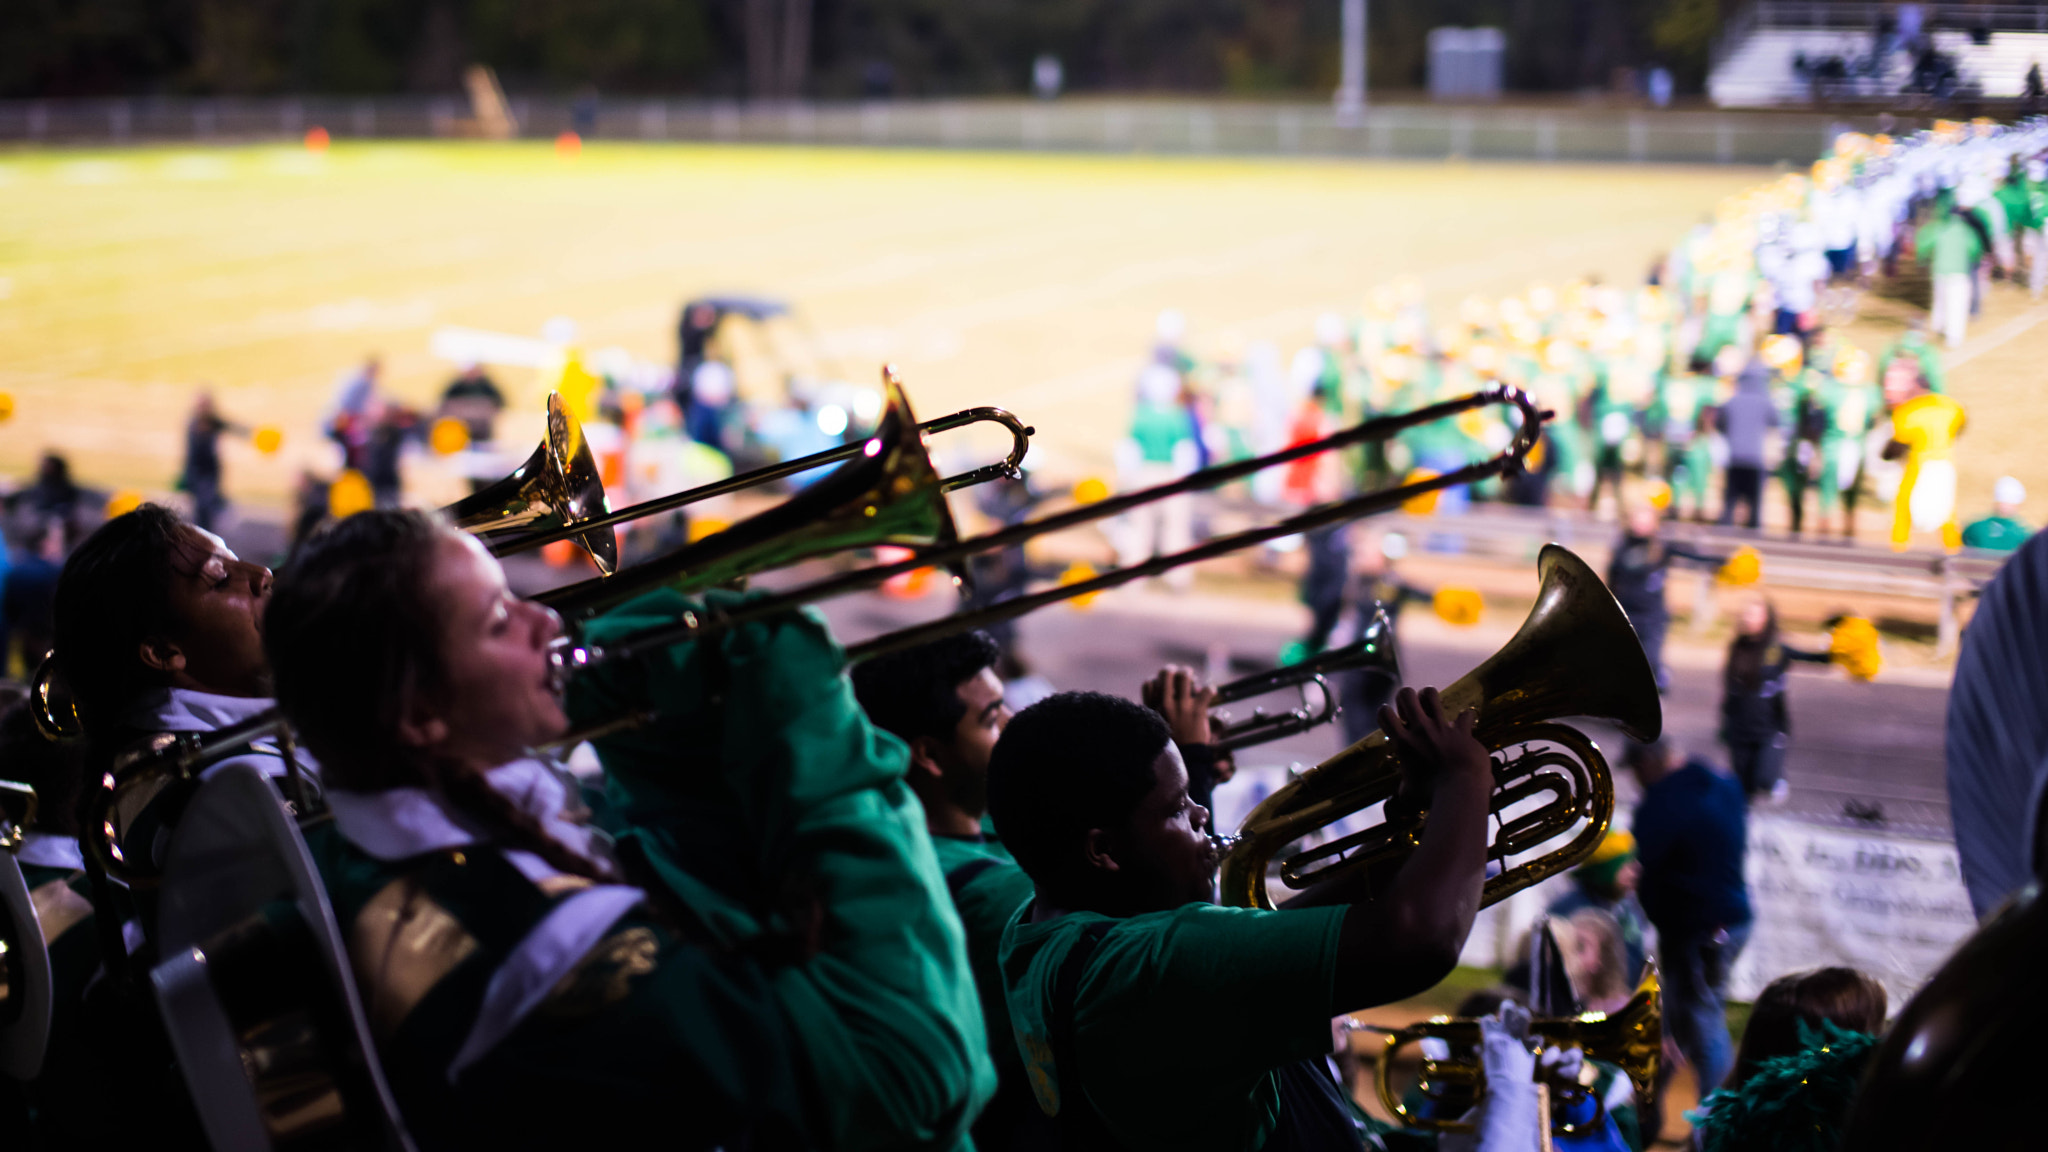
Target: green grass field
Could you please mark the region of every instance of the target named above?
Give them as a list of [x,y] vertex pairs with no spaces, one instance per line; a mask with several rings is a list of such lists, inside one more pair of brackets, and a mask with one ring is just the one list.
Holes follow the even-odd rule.
[[[822,344],[859,380],[895,360],[927,416],[975,403],[1006,404],[1038,426],[1041,461],[1055,469],[1102,469],[1127,412],[1129,384],[1161,307],[1183,309],[1197,351],[1270,338],[1291,355],[1322,310],[1355,308],[1375,283],[1416,275],[1443,311],[1471,292],[1497,293],[1590,273],[1627,281],[1720,197],[1764,177],[1758,170],[1236,160],[593,144],[570,162],[544,144],[340,144],[323,157],[277,146],[0,153],[0,383],[17,408],[0,433],[0,470],[19,475],[45,445],[69,450],[88,482],[160,492],[176,474],[180,427],[195,386],[211,383],[231,417],[286,427],[287,450],[270,460],[231,444],[230,490],[244,498],[278,500],[301,464],[328,466],[313,430],[341,371],[367,352],[383,352],[391,386],[424,402],[450,370],[427,353],[430,332],[451,323],[535,336],[552,315],[576,318],[585,343],[670,360],[677,305],[696,292],[756,290],[792,299]],[[537,412],[532,374],[504,376]]]

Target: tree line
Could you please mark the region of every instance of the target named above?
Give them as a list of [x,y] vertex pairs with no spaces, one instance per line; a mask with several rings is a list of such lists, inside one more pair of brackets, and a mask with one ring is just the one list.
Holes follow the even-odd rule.
[[[0,96],[457,93],[463,68],[474,61],[491,65],[509,90],[537,93],[674,94],[767,98],[1016,94],[1029,90],[1032,61],[1046,53],[1061,59],[1069,91],[1215,93],[1244,95],[1325,93],[1336,84],[1339,0],[8,0],[0,5]],[[1737,0],[1370,0],[1368,72],[1375,89],[1413,89],[1425,84],[1426,34],[1437,25],[1495,25],[1507,32],[1506,82],[1512,90],[1563,91],[1610,87],[1619,70],[1664,64],[1690,89],[1702,81],[1711,41]]]

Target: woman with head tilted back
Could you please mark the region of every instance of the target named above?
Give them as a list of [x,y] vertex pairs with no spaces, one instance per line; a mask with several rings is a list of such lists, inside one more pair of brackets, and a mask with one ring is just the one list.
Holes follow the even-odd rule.
[[[241,723],[271,709],[270,676],[262,644],[262,618],[273,580],[269,568],[241,560],[218,536],[187,523],[166,507],[149,504],[104,523],[72,552],[58,581],[54,605],[54,644],[57,674],[75,697],[89,746],[89,762],[102,769],[115,755],[158,733],[209,733]],[[230,762],[249,763],[279,782],[288,801],[317,797],[317,765],[302,755],[289,762],[276,744],[263,742],[207,768],[209,773]],[[162,858],[170,831],[165,822],[176,804],[153,804],[123,824],[120,847],[130,866],[145,867]],[[285,783],[294,764],[300,770],[297,785]],[[154,931],[147,908],[140,927]]]
[[[344,520],[310,540],[279,579],[264,628],[281,704],[323,763],[333,825],[308,837],[344,932],[369,1022],[407,1123],[423,1147],[594,1141],[659,1129],[684,1146],[952,1147],[994,1085],[956,922],[950,930],[917,803],[904,787],[901,745],[871,729],[852,702],[837,649],[811,614],[792,614],[689,645],[578,687],[587,708],[611,691],[651,694],[663,717],[639,736],[662,748],[663,762],[640,775],[617,845],[574,820],[578,806],[554,771],[530,753],[569,729],[551,653],[561,627],[551,611],[512,595],[497,563],[472,539],[419,512],[374,511]],[[703,831],[735,865],[720,875],[691,876],[663,846],[665,829],[631,822],[656,810],[665,779],[671,810],[718,809]],[[682,598],[659,592],[620,610],[673,616]],[[616,787],[618,759],[633,747],[600,745]]]

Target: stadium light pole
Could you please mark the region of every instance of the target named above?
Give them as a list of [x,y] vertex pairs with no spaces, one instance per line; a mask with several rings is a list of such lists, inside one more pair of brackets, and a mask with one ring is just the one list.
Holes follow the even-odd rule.
[[1367,0],[1341,0],[1340,35],[1340,82],[1333,99],[1339,124],[1354,125],[1362,121],[1365,102],[1366,57],[1365,53]]

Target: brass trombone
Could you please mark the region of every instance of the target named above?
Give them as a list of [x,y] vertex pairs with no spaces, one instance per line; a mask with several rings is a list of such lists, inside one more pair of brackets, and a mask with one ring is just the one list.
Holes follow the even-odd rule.
[[[879,636],[847,648],[848,659],[857,661],[1020,616],[1047,605],[1106,590],[1247,548],[1391,509],[1416,496],[1518,471],[1547,415],[1520,389],[1499,385],[1404,413],[1374,418],[1322,438],[1258,457],[1196,471],[1177,480],[1116,496],[977,536],[923,547],[911,559],[858,569],[755,600],[735,611],[708,615],[693,613],[604,645],[566,645],[561,656],[566,671],[651,653],[835,597],[878,587],[895,577],[927,567],[959,565],[981,553],[1017,546],[1034,538],[1116,516],[1142,505],[1235,482],[1262,470],[1326,452],[1389,439],[1405,429],[1492,405],[1516,408],[1519,419],[1512,441],[1496,455],[1445,473],[1319,505],[1272,524],[1215,538],[1189,549]],[[902,498],[917,488],[916,463],[905,455],[898,466],[913,475],[877,468],[872,499]],[[815,529],[791,522],[793,530],[838,537],[851,531],[851,522],[833,522]],[[727,530],[763,535],[754,525],[789,508],[795,500]],[[867,505],[840,497],[840,506],[848,521],[863,515]],[[632,577],[630,569],[611,578],[615,582]]]
[[[501,556],[530,550],[587,532],[601,530],[829,465],[854,459],[866,453],[871,438],[785,462],[754,469],[716,482],[647,501],[570,524],[492,543],[491,553]],[[918,431],[926,436],[979,423],[1001,424],[1012,436],[1012,447],[1003,460],[940,480],[939,492],[946,493],[992,480],[1021,478],[1023,461],[1036,431],[1007,410],[992,406],[979,406],[917,424]],[[901,387],[892,366],[885,369],[885,389]]]
[[[1650,1101],[1661,1057],[1662,1043],[1661,988],[1654,967],[1647,966],[1642,980],[1629,1002],[1612,1014],[1594,1011],[1568,1016],[1532,1019],[1529,1034],[1544,1047],[1579,1047],[1588,1059],[1616,1065],[1630,1078],[1639,1102]],[[1407,1106],[1395,1089],[1392,1076],[1397,1050],[1428,1038],[1443,1041],[1456,1053],[1462,1051],[1475,1055],[1443,1061],[1422,1057],[1422,1086],[1452,1089],[1475,1103],[1484,1087],[1484,1075],[1476,1056],[1482,1033],[1477,1019],[1439,1016],[1406,1028],[1386,1031],[1375,1069],[1375,1088],[1385,1109],[1406,1126],[1444,1131],[1471,1131],[1473,1126],[1454,1117],[1428,1117]]]
[[[1481,904],[1488,905],[1575,865],[1596,847],[1611,821],[1614,798],[1608,764],[1593,741],[1558,718],[1589,717],[1610,720],[1636,740],[1654,740],[1661,731],[1661,704],[1648,661],[1629,621],[1598,577],[1576,554],[1550,543],[1538,555],[1542,589],[1522,628],[1497,653],[1441,692],[1445,715],[1477,710],[1476,738],[1496,753],[1493,832],[1488,854],[1502,869],[1485,883]],[[1403,775],[1395,750],[1382,733],[1376,732],[1299,776],[1254,808],[1226,849],[1220,867],[1221,899],[1225,905],[1273,908],[1267,874],[1274,855],[1344,819],[1394,799]],[[1278,877],[1293,890],[1363,869],[1380,876],[1397,869],[1413,850],[1428,816],[1427,810],[1395,811],[1389,803],[1379,824],[1301,849],[1279,863]],[[1509,861],[1568,834],[1570,841],[1522,864]]]
[[[1255,673],[1219,686],[1211,702],[1212,709],[1293,686],[1301,691],[1300,705],[1272,715],[1260,708],[1243,720],[1222,723],[1212,742],[1220,751],[1230,751],[1266,743],[1312,729],[1334,719],[1340,710],[1337,692],[1325,677],[1339,672],[1358,671],[1385,677],[1396,685],[1401,678],[1392,641],[1391,622],[1383,609],[1378,609],[1359,640],[1288,666]],[[1318,703],[1312,706],[1307,695],[1310,685],[1317,689]]]
[[[1406,413],[1369,420],[1328,437],[964,540],[958,539],[908,402],[894,388],[881,431],[862,444],[860,458],[797,496],[759,515],[661,558],[537,597],[573,618],[584,617],[654,585],[700,588],[832,550],[900,542],[927,545],[912,559],[857,570],[756,600],[728,614],[684,613],[676,620],[601,646],[565,641],[556,656],[563,674],[650,654],[825,599],[878,586],[891,578],[926,566],[962,564],[974,555],[1112,516],[1146,503],[1229,483],[1269,467],[1367,442],[1387,439],[1407,428],[1496,404],[1515,408],[1520,419],[1513,441],[1497,455],[1442,475],[1317,506],[1287,519],[1094,577],[877,637],[847,650],[855,661],[1027,613],[1039,607],[1397,506],[1416,495],[1513,472],[1535,442],[1544,414],[1521,390],[1498,386]],[[289,734],[282,715],[273,711],[233,728],[199,737],[160,737],[125,758],[104,777],[85,825],[89,850],[111,863],[108,874],[124,877],[135,870],[116,856],[119,829],[107,813],[139,811],[159,787],[193,779],[205,765],[256,739]],[[645,721],[645,710],[614,717],[564,738],[563,744],[591,738]]]

